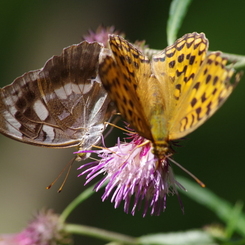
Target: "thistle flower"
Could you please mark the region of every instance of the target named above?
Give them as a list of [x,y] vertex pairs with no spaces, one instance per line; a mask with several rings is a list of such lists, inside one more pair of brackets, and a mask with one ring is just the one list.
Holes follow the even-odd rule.
[[152,152],[152,147],[150,142],[137,134],[131,133],[128,138],[132,141],[128,143],[121,143],[119,139],[117,145],[113,147],[100,150],[90,150],[89,152],[95,153],[101,158],[100,160],[82,165],[79,169],[87,168],[80,175],[87,175],[85,185],[100,174],[104,174],[105,176],[95,187],[95,191],[98,191],[105,182],[108,182],[105,188],[105,191],[102,197],[102,201],[107,200],[110,195],[115,208],[118,208],[121,202],[124,202],[124,210],[127,214],[131,209],[131,214],[134,215],[136,210],[143,208],[143,215],[144,217],[149,209],[151,215],[158,215],[166,209],[166,200],[168,194],[178,194],[176,187],[176,185],[184,189],[175,179],[171,167],[167,158],[160,163],[162,164],[155,164],[159,161]]
[[116,31],[114,26],[108,27],[99,26],[96,30],[96,31],[89,30],[87,34],[83,36],[83,40],[85,40],[89,42],[98,42],[102,43],[105,47],[108,47],[108,35],[111,34],[116,34],[124,37],[124,33],[117,31]]
[[46,211],[42,211],[36,215],[33,219],[22,232],[14,234],[6,234],[0,235],[0,245],[60,245],[71,244],[71,240],[69,236],[63,231],[63,225],[59,221],[59,217],[50,210]]

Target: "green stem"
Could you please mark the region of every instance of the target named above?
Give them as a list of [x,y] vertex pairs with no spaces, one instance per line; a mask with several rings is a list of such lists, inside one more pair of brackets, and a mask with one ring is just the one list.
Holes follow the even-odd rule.
[[173,0],[171,3],[170,9],[169,12],[169,16],[167,24],[167,33],[168,45],[172,45],[176,39],[177,34],[180,28],[184,18],[187,12],[189,6],[191,2],[191,0]]
[[[234,62],[235,63],[231,66],[235,69],[245,68],[245,56],[243,55],[232,54],[228,53],[223,53],[222,51],[222,57],[223,57],[227,58],[230,62]],[[162,51],[163,50],[159,50],[146,48],[144,51],[144,54],[151,58],[154,55]],[[213,51],[208,51],[208,53],[210,53]]]
[[88,226],[73,224],[65,224],[64,227],[64,231],[65,231],[70,234],[75,234],[84,235],[92,237],[101,239],[107,241],[113,241],[118,242],[122,244],[138,244],[138,243],[136,238],[125,235],[118,233],[109,231],[102,229],[92,227]]
[[[192,199],[211,210],[222,220],[226,223],[230,222],[232,217],[234,213],[234,209],[232,205],[230,203],[223,199],[219,197],[212,192],[206,188],[203,188],[197,185],[198,184],[193,184],[192,182],[185,178],[178,176],[177,181],[183,185],[188,191],[186,192],[179,190],[182,192],[187,196],[188,196]],[[236,220],[236,224],[232,224],[237,232],[238,233],[244,237],[245,235],[245,215],[242,213],[239,214],[239,219]]]
[[222,56],[227,58],[230,62],[235,62],[235,65],[234,63],[233,68],[237,69],[244,68],[245,66],[245,56],[241,55],[233,54],[226,53],[222,53]]

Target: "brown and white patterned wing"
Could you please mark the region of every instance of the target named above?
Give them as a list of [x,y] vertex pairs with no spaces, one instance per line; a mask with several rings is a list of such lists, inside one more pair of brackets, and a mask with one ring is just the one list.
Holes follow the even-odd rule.
[[89,148],[99,140],[104,130],[104,121],[110,117],[111,113],[110,101],[97,75],[98,69],[99,56],[103,47],[98,43],[89,43],[85,41],[82,43],[65,48],[60,56],[54,56],[48,60],[43,68],[39,70],[31,71],[17,78],[12,84],[0,89],[0,132],[9,137],[19,141],[35,145],[57,148],[65,148],[79,145],[85,148]]

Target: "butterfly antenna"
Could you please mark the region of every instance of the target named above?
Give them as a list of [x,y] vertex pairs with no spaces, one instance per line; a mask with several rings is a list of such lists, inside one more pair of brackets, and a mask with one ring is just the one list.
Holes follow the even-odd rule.
[[[99,149],[107,150],[114,154],[116,154],[116,152],[115,152],[110,149],[106,147],[99,146],[95,145],[92,145],[92,147]],[[92,158],[91,157],[91,159],[92,159]]]
[[60,193],[62,190],[66,182],[71,170],[73,164],[76,158],[77,157],[73,158],[69,163],[70,163],[68,170],[64,179],[60,187],[57,192]]
[[126,132],[132,134],[138,134],[135,132],[133,132],[125,129],[114,124],[109,122],[106,122],[104,123],[114,127]]
[[[117,124],[116,123],[121,119],[119,118],[121,117],[117,116],[113,119],[112,124],[113,126]],[[104,136],[104,138],[107,138],[109,134],[110,134],[114,127],[110,127],[110,128],[106,133]],[[105,122],[105,124],[107,124],[111,126],[109,123],[110,122]]]
[[76,157],[75,157],[73,158],[72,158],[60,172],[59,174],[55,179],[50,185],[46,187],[46,189],[50,189],[57,181],[67,168],[68,166],[69,168],[66,175],[64,180],[62,184],[58,190],[57,192],[60,193],[62,190],[67,179],[74,161],[75,161]]
[[98,161],[97,162],[100,160],[92,157],[90,157],[88,158],[94,161]]
[[201,187],[205,187],[205,184],[200,180],[193,174],[177,162],[169,157],[167,157],[169,160],[185,172],[193,178]]

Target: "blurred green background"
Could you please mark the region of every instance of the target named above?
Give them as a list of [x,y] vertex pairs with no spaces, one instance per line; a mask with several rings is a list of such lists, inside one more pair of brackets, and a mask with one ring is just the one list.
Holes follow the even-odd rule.
[[[34,1],[23,0],[15,1],[9,0],[0,2],[0,86],[2,87],[10,83],[17,77],[30,70],[41,68],[50,56],[60,54],[63,48],[72,44],[80,42],[82,35],[86,33],[89,28],[96,29],[102,22],[105,26],[113,25],[118,29],[124,31],[128,40],[132,41],[145,39],[151,48],[162,49],[166,47],[166,29],[170,0],[155,1],[109,0],[100,1],[86,0],[54,1],[50,0]],[[76,162],[63,191],[59,195],[56,192],[62,179],[49,191],[44,188],[52,182],[59,172],[72,157],[72,149],[64,150],[45,149],[19,143],[0,135],[0,233],[11,233],[20,231],[35,212],[43,207],[50,208],[59,213],[83,190],[84,177],[76,178],[80,172],[75,169],[81,164]],[[245,201],[245,148],[245,132],[244,128],[245,120],[245,77],[225,104],[210,120],[189,136],[175,156],[176,160],[197,176],[216,194],[234,204],[238,200]],[[167,210],[158,217],[148,216],[142,219],[140,211],[133,217],[124,213],[122,207],[115,210],[109,200],[102,203],[100,198],[103,192],[99,192],[78,208],[71,216],[68,221],[74,223],[80,223],[124,233],[134,236],[158,232],[177,231],[202,227],[207,224],[219,222],[218,218],[203,206],[180,194],[185,207],[185,215],[182,214],[176,197],[169,197],[167,203]],[[245,55],[245,1],[238,1],[211,0],[201,1],[193,0],[181,29],[178,37],[192,31],[205,32],[210,42],[210,49]],[[77,243],[81,242],[98,245],[105,242],[79,236]],[[175,173],[186,176],[181,170],[173,166]],[[116,136],[115,132],[110,138],[115,141]]]

